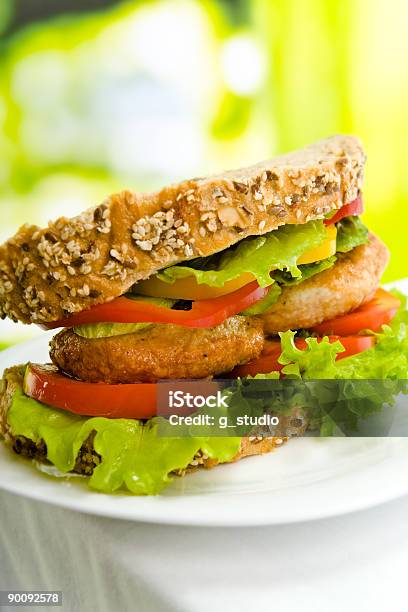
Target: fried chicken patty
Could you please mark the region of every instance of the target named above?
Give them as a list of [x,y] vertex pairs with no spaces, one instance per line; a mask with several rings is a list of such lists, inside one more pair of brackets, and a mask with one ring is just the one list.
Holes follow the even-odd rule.
[[64,330],[53,338],[50,345],[50,355],[53,362],[65,372],[84,381],[114,383],[152,382],[160,379],[203,378],[231,370],[236,366],[259,356],[263,348],[264,338],[261,320],[251,317],[233,316],[214,328],[190,328],[167,324],[153,324],[140,332],[118,336],[95,339],[83,338],[71,330]]
[[347,253],[339,255],[334,266],[297,285],[284,287],[278,301],[261,317],[264,323],[265,334],[276,334],[281,331],[292,329],[310,328],[322,322],[350,312],[371,299],[379,284],[380,279],[389,259],[389,252],[386,246],[374,235],[370,234],[368,242]]

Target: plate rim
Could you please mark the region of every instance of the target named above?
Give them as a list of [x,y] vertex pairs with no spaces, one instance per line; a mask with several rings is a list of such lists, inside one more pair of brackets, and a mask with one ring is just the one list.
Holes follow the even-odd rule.
[[[357,484],[363,479],[372,477],[379,466],[383,468],[388,461],[378,464],[370,464],[353,475],[348,474],[342,477],[300,485],[290,489],[274,491],[219,493],[193,495],[187,498],[182,495],[177,495],[171,498],[164,495],[142,497],[127,495],[108,495],[85,489],[82,501],[75,498],[71,499],[65,495],[46,495],[42,487],[22,491],[18,484],[6,484],[0,479],[0,490],[5,491],[24,498],[89,515],[141,523],[198,527],[243,527],[291,524],[306,522],[341,516],[373,507],[392,501],[408,494],[408,481],[403,478],[393,479],[391,491],[385,487],[375,486],[370,488],[370,493],[365,492],[352,498],[348,497],[326,496],[326,503],[322,503],[322,494],[328,484],[343,490]],[[281,504],[289,500],[283,498],[296,497],[298,489],[306,489],[310,498],[319,498],[319,503],[307,508],[298,505],[285,507],[285,514],[281,508],[279,515],[271,515],[268,508],[277,492],[281,498]],[[26,460],[11,455],[11,461],[26,471]],[[50,492],[60,492],[58,480],[50,481]],[[0,462],[9,452],[3,445],[0,451]],[[208,499],[216,499],[218,503],[209,510]],[[248,515],[246,511],[250,506],[259,510]],[[405,475],[408,465],[408,453],[403,471]],[[224,512],[220,512],[220,505],[224,505]],[[386,475],[392,467],[392,461],[391,466],[385,470]],[[125,507],[118,502],[126,500]],[[261,513],[258,508],[265,508]]]

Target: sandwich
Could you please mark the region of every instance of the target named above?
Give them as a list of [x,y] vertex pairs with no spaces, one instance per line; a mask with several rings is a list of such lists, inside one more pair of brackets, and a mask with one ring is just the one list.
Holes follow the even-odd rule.
[[7,446],[43,469],[85,475],[92,489],[108,493],[123,489],[135,494],[157,494],[174,476],[271,451],[285,443],[287,436],[215,436],[165,437],[158,435],[157,390],[160,381],[197,381],[262,378],[399,380],[408,378],[407,318],[403,298],[378,287],[389,257],[387,247],[362,223],[365,153],[358,137],[336,135],[299,150],[249,167],[210,177],[190,179],[149,194],[124,191],[73,218],[58,218],[43,229],[26,224],[0,248],[0,317],[57,331],[50,343],[50,364],[19,364],[4,372],[0,393],[0,432]]

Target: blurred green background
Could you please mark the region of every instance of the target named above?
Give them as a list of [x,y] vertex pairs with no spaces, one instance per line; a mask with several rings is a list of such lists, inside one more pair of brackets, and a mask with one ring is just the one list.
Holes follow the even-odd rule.
[[[124,2],[108,0],[0,0],[0,241],[4,240],[24,222],[46,223],[49,218],[75,213],[102,200],[108,192],[125,188],[148,191],[176,179],[248,164],[337,132],[353,132],[363,138],[368,154],[365,195],[367,224],[389,244],[393,256],[384,281],[407,276],[405,232],[408,218],[408,1],[399,0],[152,0]],[[0,347],[37,331],[0,322]]]

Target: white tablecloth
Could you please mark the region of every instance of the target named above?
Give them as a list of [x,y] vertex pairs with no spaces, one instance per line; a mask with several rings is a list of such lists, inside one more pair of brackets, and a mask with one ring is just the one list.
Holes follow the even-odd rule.
[[362,512],[327,520],[286,526],[240,529],[170,527],[136,523],[93,517],[0,492],[0,589],[63,590],[64,610],[74,611],[205,612],[247,611],[356,612],[405,612],[408,608],[406,589],[408,562],[408,497]]

